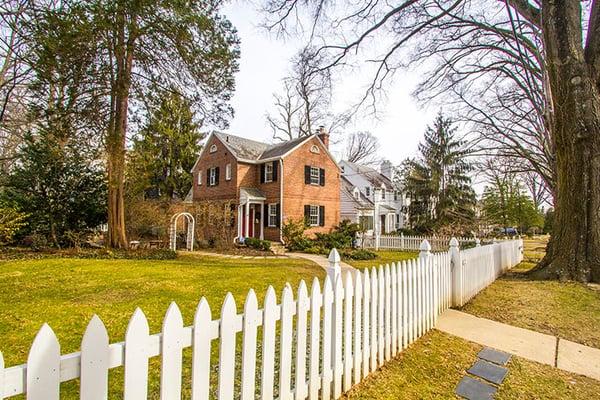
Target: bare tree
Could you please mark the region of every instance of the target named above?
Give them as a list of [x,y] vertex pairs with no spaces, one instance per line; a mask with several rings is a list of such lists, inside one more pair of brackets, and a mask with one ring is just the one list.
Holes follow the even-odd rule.
[[[372,83],[361,101],[376,103],[376,96],[396,70],[407,66],[406,51],[410,44],[415,51],[411,60],[419,62],[428,61],[433,67],[418,91],[425,99],[445,95],[445,88],[451,88],[452,99],[469,112],[462,114],[481,128],[483,140],[494,143],[492,151],[504,151],[507,156],[515,156],[528,161],[532,170],[539,174],[551,189],[555,206],[555,229],[545,258],[540,264],[540,275],[587,281],[600,282],[600,178],[600,82],[600,0],[584,3],[573,0],[558,2],[548,0],[472,1],[407,0],[392,4],[377,0],[346,3],[344,9],[334,0],[297,1],[293,0],[268,0],[265,6],[271,29],[284,29],[298,21],[290,15],[297,16],[307,10],[311,18],[312,37],[324,41],[318,50],[328,58],[325,69],[343,68],[357,59],[366,60],[375,65]],[[365,55],[372,43],[381,53],[371,56]]]
[[369,132],[364,132],[360,131],[351,134],[347,139],[345,154],[345,159],[350,162],[359,163],[366,165],[370,165],[378,163],[380,159],[378,155],[379,145],[378,138]]
[[284,141],[313,134],[319,126],[324,126],[330,134],[336,135],[345,127],[351,116],[350,112],[338,113],[331,112],[332,82],[329,70],[320,68],[323,62],[323,58],[315,52],[314,48],[306,47],[292,60],[294,66],[291,75],[283,80],[283,92],[273,94],[275,108],[274,112],[266,116],[268,123],[272,130],[274,139]]

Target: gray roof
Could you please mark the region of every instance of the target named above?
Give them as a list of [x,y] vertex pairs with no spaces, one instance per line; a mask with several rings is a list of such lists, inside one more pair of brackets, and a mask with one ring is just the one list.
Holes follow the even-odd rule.
[[354,187],[350,181],[341,174],[341,188],[352,200],[355,203],[361,208],[366,209],[372,209],[374,206],[373,202],[360,191],[357,199],[354,195]]
[[356,172],[356,173],[361,175],[367,180],[375,187],[380,187],[383,183],[389,188],[394,188],[396,185],[387,177],[377,170],[373,168],[355,163],[344,161],[347,164],[353,168]]
[[231,151],[236,158],[240,159],[256,161],[280,157],[309,138],[312,136],[306,136],[280,143],[274,144],[269,144],[233,135],[220,132],[215,132],[215,134]]

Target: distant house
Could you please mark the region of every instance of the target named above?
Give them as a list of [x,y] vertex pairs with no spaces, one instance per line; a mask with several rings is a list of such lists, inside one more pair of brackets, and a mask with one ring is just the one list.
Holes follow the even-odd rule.
[[406,221],[406,212],[409,200],[403,194],[400,187],[394,180],[394,170],[392,164],[388,161],[382,161],[379,170],[366,166],[342,160],[339,164],[342,170],[341,195],[341,220],[347,219],[360,224],[371,234],[377,229],[381,233],[390,233],[405,227]]
[[327,232],[340,222],[340,169],[329,151],[329,136],[323,129],[317,134],[308,136],[273,145],[219,132],[213,132],[208,139],[192,170],[193,182],[191,201],[216,200],[229,200],[235,204],[235,224],[237,228],[237,240],[248,237],[262,238],[274,241],[281,241],[281,225],[291,219],[296,220],[304,218],[309,223],[308,236],[317,232]]

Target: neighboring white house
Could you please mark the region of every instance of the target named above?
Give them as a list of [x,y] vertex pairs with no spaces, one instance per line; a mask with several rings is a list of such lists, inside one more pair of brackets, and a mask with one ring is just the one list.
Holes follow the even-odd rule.
[[405,227],[406,215],[408,200],[403,194],[398,184],[394,182],[394,169],[391,163],[386,160],[381,163],[379,170],[370,167],[349,162],[344,160],[339,163],[342,172],[341,181],[341,207],[340,212],[342,220],[346,219],[360,224],[367,227],[367,233],[371,234],[375,231],[382,233],[389,233]]

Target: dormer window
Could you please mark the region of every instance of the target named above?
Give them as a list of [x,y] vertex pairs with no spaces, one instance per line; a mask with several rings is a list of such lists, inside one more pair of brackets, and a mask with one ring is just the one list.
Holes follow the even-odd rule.
[[310,148],[310,152],[316,154],[320,154],[320,150],[318,146],[314,145]]
[[359,189],[357,188],[355,188],[353,192],[354,197],[355,199],[359,199],[360,193]]
[[214,143],[213,146],[212,144],[209,150],[210,153],[215,153],[217,151],[217,147]]
[[371,195],[371,189],[368,185],[366,188],[365,186],[365,195],[368,197],[372,196]]

